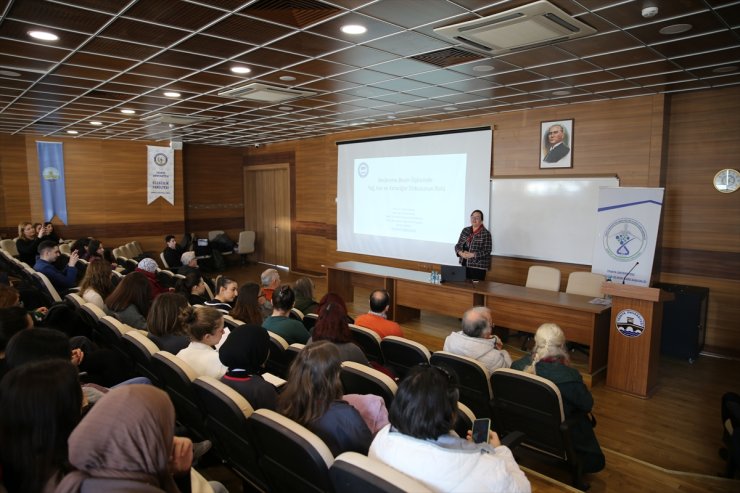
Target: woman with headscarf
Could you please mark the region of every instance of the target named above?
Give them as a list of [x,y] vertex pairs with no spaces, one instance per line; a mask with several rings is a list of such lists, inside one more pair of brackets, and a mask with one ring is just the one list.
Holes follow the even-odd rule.
[[127,385],[113,389],[100,399],[69,437],[69,461],[77,469],[65,477],[56,489],[56,493],[76,493],[86,491],[123,491],[180,493],[179,484],[189,487],[191,478],[192,444],[189,439],[174,437],[175,415],[173,405],[165,392],[150,385]]
[[263,327],[256,325],[242,325],[233,329],[219,350],[219,357],[222,364],[228,368],[227,373],[221,378],[222,382],[235,390],[248,400],[253,409],[265,408],[274,410],[276,406],[277,393],[275,387],[263,379],[261,375],[265,363],[269,355],[269,347],[270,341],[268,333]]
[[138,264],[134,272],[139,272],[145,275],[151,286],[151,291],[150,295],[152,300],[162,293],[170,291],[166,287],[162,286],[158,281],[156,277],[156,273],[158,268],[156,261],[150,258],[143,258]]
[[513,363],[511,368],[535,374],[551,381],[558,387],[563,401],[563,409],[566,420],[576,416],[578,421],[573,426],[572,431],[575,451],[581,460],[584,472],[591,473],[601,471],[605,465],[605,458],[594,432],[592,423],[588,416],[594,405],[593,397],[583,381],[579,371],[570,366],[570,358],[565,345],[565,336],[561,328],[553,323],[545,323],[538,328],[534,337],[535,343],[531,354]]

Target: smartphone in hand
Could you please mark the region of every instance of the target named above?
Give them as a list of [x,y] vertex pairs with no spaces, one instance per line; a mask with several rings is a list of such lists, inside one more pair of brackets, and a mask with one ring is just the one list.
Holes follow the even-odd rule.
[[477,419],[473,422],[472,433],[473,442],[478,443],[488,443],[489,439],[490,423],[491,423],[490,419],[486,418],[480,418],[482,419]]

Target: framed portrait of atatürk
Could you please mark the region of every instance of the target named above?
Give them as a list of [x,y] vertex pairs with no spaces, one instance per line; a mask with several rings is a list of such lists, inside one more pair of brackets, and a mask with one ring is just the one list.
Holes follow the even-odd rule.
[[545,121],[541,122],[540,141],[540,169],[563,168],[573,168],[574,136],[574,119],[561,120]]

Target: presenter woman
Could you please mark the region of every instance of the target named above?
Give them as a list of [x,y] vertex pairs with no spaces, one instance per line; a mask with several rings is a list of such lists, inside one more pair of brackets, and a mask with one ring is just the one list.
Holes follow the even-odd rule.
[[492,238],[490,233],[483,224],[484,213],[479,210],[475,210],[470,214],[471,226],[463,228],[455,248],[455,252],[459,258],[460,264],[466,267],[466,275],[468,279],[475,280],[481,280],[485,279],[486,273],[490,266],[491,261],[492,243]]

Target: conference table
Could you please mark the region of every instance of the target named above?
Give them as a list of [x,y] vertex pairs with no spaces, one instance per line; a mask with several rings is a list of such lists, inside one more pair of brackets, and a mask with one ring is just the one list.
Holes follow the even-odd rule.
[[430,283],[430,273],[352,261],[346,261],[327,266],[328,291],[336,293],[346,300],[353,300],[355,286],[371,289],[387,289],[393,301],[387,317],[400,323],[419,317],[422,310],[459,318],[471,306],[486,306],[490,308],[494,325],[533,334],[543,322],[557,323],[563,330],[568,341],[589,346],[588,374],[592,377],[606,368],[608,351],[610,307],[591,303],[591,297],[543,290],[489,281]]

